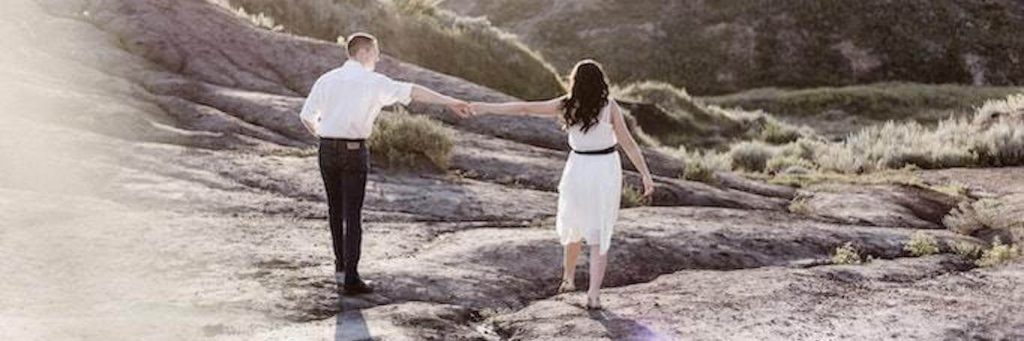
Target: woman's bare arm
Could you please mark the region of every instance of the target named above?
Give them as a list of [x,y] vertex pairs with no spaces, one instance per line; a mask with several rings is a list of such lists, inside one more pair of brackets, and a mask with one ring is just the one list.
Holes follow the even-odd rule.
[[556,116],[561,113],[561,109],[562,97],[544,101],[522,102],[490,103],[475,102],[471,104],[473,109],[477,114],[489,113],[493,113],[509,115],[523,115]]
[[641,173],[644,188],[643,195],[648,197],[653,193],[654,185],[652,177],[644,157],[638,145],[632,135],[629,131],[622,114],[621,110],[617,104],[612,99],[612,118],[613,130],[624,152],[635,167]]

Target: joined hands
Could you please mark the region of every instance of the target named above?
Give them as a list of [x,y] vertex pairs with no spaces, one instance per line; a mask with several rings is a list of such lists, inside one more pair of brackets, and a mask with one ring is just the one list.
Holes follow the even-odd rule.
[[455,114],[461,118],[466,118],[471,117],[477,115],[472,105],[468,102],[460,100],[456,100],[447,106],[456,113]]

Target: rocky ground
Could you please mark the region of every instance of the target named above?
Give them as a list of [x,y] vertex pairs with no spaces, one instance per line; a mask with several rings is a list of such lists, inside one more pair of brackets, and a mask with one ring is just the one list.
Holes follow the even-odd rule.
[[[335,45],[258,29],[219,5],[202,0],[181,0],[171,5],[157,0],[20,0],[6,5],[2,31],[3,103],[0,176],[0,274],[0,338],[5,339],[517,339],[1024,339],[1023,264],[977,269],[944,248],[939,255],[913,259],[902,247],[917,230],[943,241],[983,242],[943,230],[940,217],[957,203],[954,197],[926,188],[889,185],[862,187],[821,186],[799,191],[726,174],[718,186],[676,179],[681,162],[648,150],[660,190],[651,207],[624,209],[615,235],[603,312],[590,313],[581,308],[582,293],[556,295],[560,250],[553,232],[555,189],[565,152],[564,138],[553,121],[488,115],[460,121],[438,108],[413,106],[410,111],[444,121],[456,141],[452,170],[444,174],[396,172],[375,167],[367,192],[363,274],[380,285],[376,295],[342,299],[335,291],[324,198],[310,138],[302,130],[295,115],[316,75],[342,62],[343,51]],[[1020,198],[1024,176],[1020,169],[922,171],[920,178],[934,184],[960,183],[985,196]],[[504,100],[508,95],[388,58],[380,71],[467,99]],[[830,252],[849,241],[876,260],[865,265],[827,265]],[[804,200],[808,211],[796,215],[787,209],[793,199]],[[584,260],[576,282],[586,283]]]

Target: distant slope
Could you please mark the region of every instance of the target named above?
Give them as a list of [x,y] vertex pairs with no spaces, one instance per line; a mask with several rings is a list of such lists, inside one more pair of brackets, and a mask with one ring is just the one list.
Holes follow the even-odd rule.
[[746,110],[763,110],[785,121],[809,125],[823,135],[838,138],[871,125],[880,124],[890,121],[914,121],[926,124],[933,124],[951,116],[967,117],[974,112],[973,108],[980,106],[989,100],[1002,99],[1013,94],[1024,93],[1024,87],[1012,87],[914,84],[906,83],[880,83],[839,87],[822,87],[792,90],[773,88],[755,89],[727,95],[700,98],[704,103],[729,108],[738,108]]
[[442,6],[465,15],[487,17],[495,24],[516,33],[562,70],[580,58],[595,57],[605,62],[616,82],[659,80],[680,86],[697,95],[719,94],[753,88],[836,86],[887,81],[1003,85],[1024,83],[1024,2],[1011,0],[974,1],[970,0],[841,1],[837,0],[811,1],[797,0],[699,1],[643,0],[632,1],[572,0],[446,0]]
[[266,15],[288,32],[332,42],[357,31],[367,31],[379,37],[385,52],[402,60],[436,71],[457,76],[476,83],[490,87],[520,98],[533,99],[549,98],[561,93],[562,89],[559,79],[553,68],[537,54],[518,41],[515,37],[492,26],[484,20],[467,19],[445,10],[436,8],[431,2],[419,0],[299,0],[286,2],[269,0],[229,0],[231,6],[240,7],[249,13]]

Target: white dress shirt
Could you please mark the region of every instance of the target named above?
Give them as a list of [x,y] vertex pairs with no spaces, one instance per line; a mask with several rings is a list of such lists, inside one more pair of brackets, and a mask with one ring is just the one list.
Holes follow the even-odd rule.
[[322,75],[314,84],[300,114],[301,119],[315,129],[316,134],[320,137],[354,139],[365,139],[370,136],[374,122],[383,107],[397,103],[408,104],[411,100],[412,84],[393,80],[387,76],[368,70],[362,64],[350,59],[341,66]]

